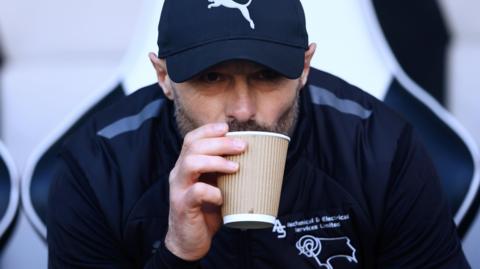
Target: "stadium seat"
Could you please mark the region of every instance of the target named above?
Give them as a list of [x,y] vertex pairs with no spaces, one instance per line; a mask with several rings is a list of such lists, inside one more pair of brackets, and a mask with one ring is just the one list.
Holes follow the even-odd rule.
[[0,239],[2,239],[5,233],[14,219],[17,212],[19,198],[18,181],[15,167],[11,158],[3,144],[0,141]]
[[[449,199],[454,218],[458,228],[459,235],[463,237],[468,230],[477,212],[480,201],[480,154],[477,146],[467,131],[455,120],[451,114],[406,74],[396,59],[383,33],[373,6],[371,0],[362,0],[363,10],[373,39],[386,65],[391,72],[392,77],[382,100],[389,106],[398,112],[414,126],[421,137],[433,161],[441,180],[444,191]],[[430,92],[438,92],[435,88]]]
[[116,69],[118,73],[108,77],[94,89],[89,91],[95,93],[87,101],[83,102],[77,107],[72,109],[73,114],[64,120],[41,145],[36,148],[30,157],[22,176],[21,185],[21,193],[22,205],[28,219],[38,233],[45,239],[47,233],[45,225],[49,186],[56,168],[56,157],[66,137],[73,132],[94,113],[137,89],[155,80],[155,73],[151,68],[147,55],[151,51],[156,51],[156,25],[158,25],[159,13],[163,2],[155,0],[145,0],[140,12],[139,20],[135,27],[136,31],[132,39],[132,43],[123,57],[122,63]]

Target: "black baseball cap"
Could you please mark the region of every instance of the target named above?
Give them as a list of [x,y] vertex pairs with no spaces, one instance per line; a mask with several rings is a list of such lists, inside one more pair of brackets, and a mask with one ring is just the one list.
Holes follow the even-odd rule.
[[176,82],[184,82],[206,69],[219,63],[230,60],[239,59],[249,60],[268,67],[291,79],[298,78],[302,73],[304,62],[304,54],[308,47],[308,35],[306,29],[304,12],[299,0],[165,0],[163,7],[158,29],[159,58],[165,58],[170,78]]

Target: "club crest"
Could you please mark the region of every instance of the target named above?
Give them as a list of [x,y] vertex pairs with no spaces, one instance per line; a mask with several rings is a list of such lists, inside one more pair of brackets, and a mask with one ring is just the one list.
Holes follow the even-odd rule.
[[338,258],[344,258],[351,262],[358,263],[355,255],[356,249],[352,245],[350,239],[347,237],[327,238],[323,238],[315,237],[310,235],[306,235],[297,240],[296,247],[299,251],[299,255],[304,255],[309,258],[314,258],[320,268],[324,267],[328,269],[335,269],[331,264],[331,260]]

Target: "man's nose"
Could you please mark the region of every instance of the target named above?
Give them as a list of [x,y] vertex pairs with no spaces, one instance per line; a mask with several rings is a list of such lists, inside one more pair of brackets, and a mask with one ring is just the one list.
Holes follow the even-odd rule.
[[255,94],[249,87],[247,82],[237,82],[230,91],[230,95],[229,100],[227,107],[227,117],[230,119],[234,119],[240,122],[244,122],[255,119],[256,109],[256,98]]

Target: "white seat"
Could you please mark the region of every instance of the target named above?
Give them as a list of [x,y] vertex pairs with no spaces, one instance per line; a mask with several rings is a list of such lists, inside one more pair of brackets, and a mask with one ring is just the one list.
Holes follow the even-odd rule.
[[18,185],[17,172],[15,166],[11,157],[2,143],[0,141],[0,239],[3,239],[3,236],[13,221],[17,211],[19,199],[19,190]]

